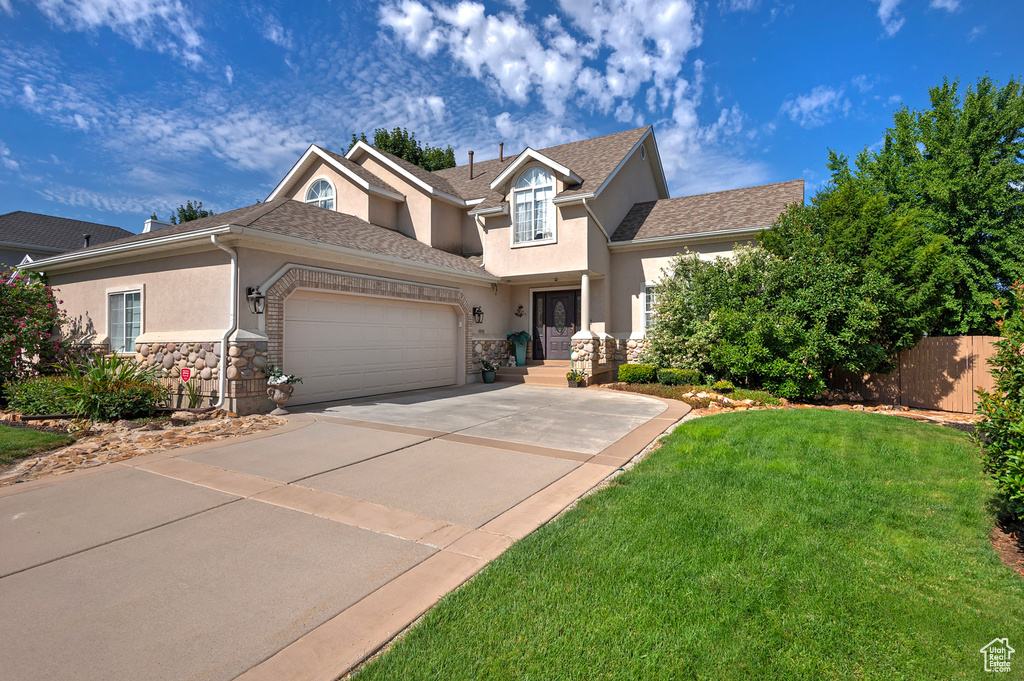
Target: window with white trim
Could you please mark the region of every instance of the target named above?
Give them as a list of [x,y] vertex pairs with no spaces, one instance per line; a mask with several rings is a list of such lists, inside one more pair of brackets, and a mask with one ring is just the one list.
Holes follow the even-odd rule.
[[335,193],[334,188],[328,180],[320,179],[313,183],[307,191],[305,199],[306,203],[313,204],[326,209],[333,210],[335,203]]
[[112,293],[108,294],[108,332],[110,340],[110,349],[116,353],[134,353],[136,339],[141,333],[142,310],[141,303],[141,292],[137,290]]
[[531,167],[519,178],[513,190],[513,202],[514,244],[548,241],[553,241],[555,237],[555,211],[552,201],[555,191],[555,180],[551,173],[540,167]]
[[645,285],[644,290],[644,313],[645,329],[649,329],[653,326],[656,315],[656,306],[657,300],[656,287],[652,285]]

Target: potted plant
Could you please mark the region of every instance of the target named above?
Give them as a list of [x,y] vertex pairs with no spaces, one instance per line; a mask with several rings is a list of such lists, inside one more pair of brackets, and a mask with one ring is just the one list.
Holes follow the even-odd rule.
[[482,374],[483,382],[487,384],[494,383],[497,369],[500,368],[498,364],[487,359],[481,360],[482,368]]
[[566,375],[568,387],[579,387],[585,379],[585,375],[580,371],[574,368],[573,367]]
[[267,381],[268,385],[267,392],[269,398],[277,404],[277,408],[270,413],[273,415],[284,415],[289,413],[281,407],[292,395],[295,383],[301,383],[302,379],[292,375],[285,375],[281,369],[274,365],[270,365],[267,370]]
[[530,334],[525,331],[518,331],[507,334],[507,339],[513,344],[515,352],[516,366],[525,366],[526,362],[526,343],[531,340]]

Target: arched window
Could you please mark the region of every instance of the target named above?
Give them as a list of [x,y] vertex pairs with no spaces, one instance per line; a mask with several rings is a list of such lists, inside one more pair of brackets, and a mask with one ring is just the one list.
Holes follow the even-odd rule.
[[327,180],[321,179],[312,184],[306,194],[305,201],[307,203],[313,204],[326,209],[333,210],[335,205],[334,200],[335,195],[333,186]]
[[521,176],[513,189],[514,244],[554,240],[555,236],[555,213],[552,201],[555,191],[555,183],[553,175],[542,167],[532,167]]

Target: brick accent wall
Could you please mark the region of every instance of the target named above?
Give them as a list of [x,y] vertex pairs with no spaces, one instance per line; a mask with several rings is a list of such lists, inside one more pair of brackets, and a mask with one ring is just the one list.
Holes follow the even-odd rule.
[[414,283],[375,278],[364,276],[293,268],[288,271],[266,291],[266,332],[269,339],[267,359],[270,364],[282,366],[284,353],[283,338],[285,301],[290,294],[299,289],[304,289],[359,294],[394,299],[446,303],[457,307],[461,310],[465,340],[465,369],[467,377],[480,371],[478,362],[474,371],[474,344],[470,336],[472,318],[471,309],[464,294],[459,290]]

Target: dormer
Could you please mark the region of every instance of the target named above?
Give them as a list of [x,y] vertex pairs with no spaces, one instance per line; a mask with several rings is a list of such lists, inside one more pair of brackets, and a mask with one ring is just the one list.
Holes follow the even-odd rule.
[[267,198],[268,201],[278,198],[288,198],[318,206],[322,208],[352,215],[369,222],[395,230],[399,230],[398,207],[406,201],[406,196],[385,180],[346,158],[312,144]]

